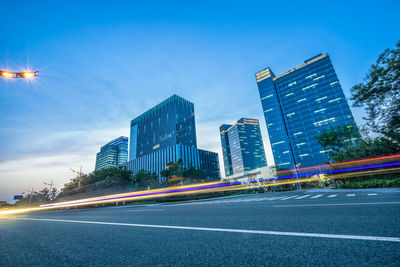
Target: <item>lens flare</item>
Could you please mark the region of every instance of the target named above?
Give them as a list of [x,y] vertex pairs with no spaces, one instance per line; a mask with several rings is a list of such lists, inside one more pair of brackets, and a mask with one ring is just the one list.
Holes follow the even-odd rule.
[[15,75],[11,72],[6,71],[2,71],[1,73],[0,71],[0,75],[3,77],[8,78],[13,78],[14,76]]
[[23,71],[22,76],[26,78],[31,78],[35,76],[35,73],[33,72],[24,72]]

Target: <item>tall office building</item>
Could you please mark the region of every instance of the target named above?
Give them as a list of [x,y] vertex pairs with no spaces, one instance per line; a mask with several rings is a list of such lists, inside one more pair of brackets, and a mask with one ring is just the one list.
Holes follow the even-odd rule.
[[302,65],[276,76],[269,67],[257,73],[256,77],[263,110],[276,166],[282,169],[293,169],[296,165],[302,167],[313,166],[323,164],[328,160],[328,153],[318,143],[315,137],[324,130],[337,126],[355,127],[355,122],[331,62],[328,54],[320,54],[305,61]]
[[204,170],[210,179],[219,179],[219,171],[218,154],[213,152],[197,149],[194,106],[192,103],[176,95],[174,95],[131,121],[130,145],[129,160],[126,166],[135,173],[136,172],[143,169],[158,174],[165,169],[168,163],[172,161],[175,162],[182,158],[184,167],[188,168],[192,167]]
[[242,118],[234,125],[223,124],[220,128],[220,133],[225,169],[225,175],[228,176],[249,171],[266,166],[266,158],[261,133],[258,120],[254,119]]
[[115,167],[122,166],[127,163],[128,157],[128,138],[122,136],[113,140],[105,145],[101,147],[100,152],[96,156],[96,163],[95,170],[99,170],[110,167]]
[[195,123],[194,104],[179,96],[174,95],[131,121],[131,134],[129,160],[148,154],[156,150],[165,148],[177,144],[184,145],[190,147],[197,147],[196,138]]
[[233,175],[232,159],[231,156],[228,132],[227,130],[233,126],[233,125],[224,124],[220,126],[220,135],[222,148],[223,156],[223,160],[225,172],[225,176],[227,177]]

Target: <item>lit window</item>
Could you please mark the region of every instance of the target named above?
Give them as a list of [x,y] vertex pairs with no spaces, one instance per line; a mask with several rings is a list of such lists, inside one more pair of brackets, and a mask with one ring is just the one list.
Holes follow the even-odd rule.
[[324,109],[320,109],[313,112],[315,113],[318,113],[323,111],[327,109],[326,108],[322,108]]
[[312,79],[315,81],[320,79],[324,77],[325,77],[325,75],[321,75],[323,76],[320,76],[316,78]]
[[280,144],[285,142],[283,141],[278,141],[280,142],[273,143],[270,145],[275,145]]
[[325,96],[320,98],[319,98],[314,101],[319,101],[327,98],[327,96]]
[[313,74],[306,77],[305,78],[305,79],[309,79],[317,75],[316,74],[316,73]]
[[341,99],[341,97],[328,101],[329,103],[337,101]]
[[331,122],[335,122],[335,117],[334,117],[324,120],[312,123],[316,126],[320,126],[324,123],[327,123],[331,121]]
[[317,85],[317,83],[313,84],[303,88],[302,90],[304,90],[304,91]]
[[338,83],[338,81],[336,81],[329,84],[331,85],[332,86]]
[[262,98],[260,99],[263,100],[273,96],[273,94],[271,94]]

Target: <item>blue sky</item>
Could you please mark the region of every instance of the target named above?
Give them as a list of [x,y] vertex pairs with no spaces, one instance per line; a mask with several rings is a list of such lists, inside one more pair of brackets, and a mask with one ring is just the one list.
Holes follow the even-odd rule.
[[[385,48],[393,46],[400,37],[398,22],[399,1],[337,1],[330,3],[319,1],[252,2],[206,1],[196,4],[185,1],[152,1],[151,5],[141,2],[125,1],[21,1],[17,5],[11,1],[1,1],[0,8],[2,23],[0,34],[0,69],[22,70],[27,68],[40,71],[40,78],[34,81],[0,79],[0,200],[9,200],[13,195],[33,187],[37,190],[43,187],[43,182],[53,178],[58,188],[74,176],[69,169],[82,167],[86,173],[94,169],[95,155],[101,145],[120,135],[129,136],[129,124],[130,120],[173,94],[177,94],[195,103],[198,147],[221,153],[218,127],[223,123],[233,123],[242,117],[259,118],[263,128],[264,139],[268,144],[254,73],[270,65],[276,75],[301,64],[305,60],[319,53],[329,53],[345,93],[349,98],[351,86],[361,81],[371,65]],[[358,123],[362,123],[363,110],[352,110]],[[265,144],[269,161],[269,145]]]

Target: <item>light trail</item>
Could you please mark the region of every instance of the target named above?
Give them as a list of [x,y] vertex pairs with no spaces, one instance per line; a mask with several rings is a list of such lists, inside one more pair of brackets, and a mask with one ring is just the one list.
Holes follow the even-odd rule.
[[316,166],[306,167],[289,170],[287,170],[277,171],[276,173],[292,172],[304,170],[320,168],[331,167],[339,166],[349,164],[360,163],[374,161],[380,160],[395,159],[400,159],[400,154],[395,154],[397,155],[384,156],[380,157],[376,157],[358,160],[349,161],[338,163],[328,164]]
[[[332,169],[323,171],[288,175],[284,176],[241,182],[237,181],[225,182],[210,182],[192,185],[180,186],[140,191],[109,195],[56,203],[42,205],[37,207],[7,210],[0,211],[0,215],[9,215],[35,211],[72,207],[129,201],[185,195],[192,194],[199,194],[212,193],[224,191],[232,191],[236,190],[249,189],[256,187],[266,187],[282,185],[317,181],[334,179],[352,176],[350,175],[359,176],[374,173],[400,171],[400,162],[385,163],[339,169]],[[400,157],[400,155],[369,159],[369,161],[373,161],[385,159],[391,159]],[[323,174],[335,174],[335,177],[318,177]],[[345,164],[365,162],[366,160],[348,162]],[[303,177],[298,181],[296,178]]]
[[[181,192],[192,191],[196,191],[204,189],[216,188],[221,187],[226,187],[243,184],[241,182],[235,182],[231,183],[227,183],[206,185],[197,186],[193,187],[179,188],[170,190],[153,192],[138,193],[130,195],[115,196],[99,199],[85,200],[70,202],[60,203],[45,205],[41,205],[40,208],[61,207],[75,205],[89,204],[96,203],[100,201],[107,201],[112,200],[111,202],[116,200],[125,199],[122,201],[130,200],[134,198],[139,199],[139,197],[154,195],[162,195]],[[286,176],[274,178],[263,179],[250,181],[244,183],[254,183],[267,181],[276,180],[295,178],[299,176],[311,176],[321,174],[325,174],[351,171],[378,168],[400,165],[400,162],[396,162],[392,163],[380,164],[366,166],[356,167],[344,169],[336,170],[332,170],[321,172],[317,172],[305,174],[293,175]]]

